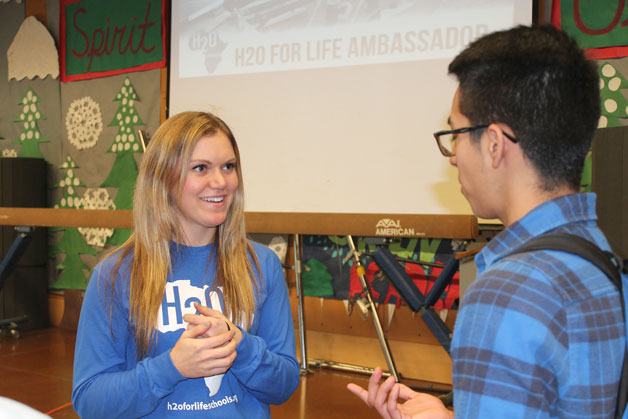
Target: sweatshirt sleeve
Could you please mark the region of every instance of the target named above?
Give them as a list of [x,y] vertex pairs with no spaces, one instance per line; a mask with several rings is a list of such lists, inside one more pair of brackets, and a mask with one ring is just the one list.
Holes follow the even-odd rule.
[[127,304],[123,296],[129,293],[119,290],[126,287],[123,280],[117,281],[115,296],[110,292],[110,269],[104,268],[105,263],[96,267],[88,285],[82,306],[75,349],[72,401],[75,409],[81,417],[96,418],[137,417],[150,413],[157,405],[162,398],[172,392],[176,384],[183,379],[172,363],[169,351],[136,362],[134,338],[128,320]]
[[267,295],[257,313],[259,325],[256,334],[243,331],[243,338],[237,349],[237,357],[230,370],[238,380],[240,384],[261,401],[267,403],[278,404],[287,400],[297,387],[299,380],[299,368],[295,354],[295,344],[294,331],[290,306],[284,275],[278,259],[271,251],[265,259],[269,266],[262,271],[266,272],[262,282],[266,287]]

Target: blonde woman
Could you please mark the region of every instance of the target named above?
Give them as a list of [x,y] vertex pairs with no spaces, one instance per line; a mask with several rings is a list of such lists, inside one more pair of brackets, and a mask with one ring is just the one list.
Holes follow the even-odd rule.
[[296,360],[292,320],[282,268],[275,254],[263,246],[247,241],[244,228],[243,186],[239,152],[234,136],[223,121],[209,113],[185,112],[166,120],[155,133],[142,159],[134,199],[134,233],[127,242],[96,266],[85,295],[76,342],[72,400],[76,411],[83,417],[193,417],[258,418],[269,417],[269,404],[286,401],[298,385],[299,368]]

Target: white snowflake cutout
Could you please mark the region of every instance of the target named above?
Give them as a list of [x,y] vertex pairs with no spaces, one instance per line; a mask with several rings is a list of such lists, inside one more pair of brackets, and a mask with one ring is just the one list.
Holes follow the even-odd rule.
[[[106,188],[87,188],[82,199],[84,209],[107,209],[105,210],[115,209],[115,204],[111,199]],[[107,239],[113,235],[114,229],[106,228],[89,227],[87,228],[78,228],[79,231],[89,245],[100,247],[104,247]]]
[[65,123],[69,141],[79,150],[90,148],[95,146],[103,129],[102,115],[99,104],[90,97],[87,96],[82,98],[74,100],[70,105],[67,112]]
[[8,158],[11,157],[18,157],[17,150],[13,149],[3,149],[2,152],[2,157]]

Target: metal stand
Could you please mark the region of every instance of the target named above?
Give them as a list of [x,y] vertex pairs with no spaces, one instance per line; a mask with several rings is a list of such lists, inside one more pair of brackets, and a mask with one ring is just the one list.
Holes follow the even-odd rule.
[[[0,263],[0,292],[2,289],[7,279],[12,272],[16,264],[26,249],[31,240],[32,227],[19,226],[14,228],[18,233],[3,259]],[[27,315],[19,317],[6,319],[0,319],[0,334],[8,334],[16,338],[19,337],[18,324],[28,319]]]
[[455,274],[459,268],[459,260],[452,255],[451,260],[446,264],[432,287],[426,296],[418,289],[402,267],[395,259],[394,255],[386,248],[379,248],[374,256],[375,261],[393,284],[401,296],[407,303],[411,310],[420,314],[424,322],[439,342],[445,351],[450,355],[450,349],[452,332],[449,328],[432,307],[441,296],[446,287],[451,283]]
[[370,310],[373,323],[377,333],[378,339],[388,367],[397,382],[400,381],[396,367],[379,319],[378,314],[365,278],[365,270],[360,261],[360,255],[356,248],[351,235],[346,235],[350,249],[350,256],[354,257],[354,262],[356,266],[356,271],[367,299],[367,306],[366,308]]
[[303,302],[304,298],[302,286],[301,265],[300,236],[299,234],[295,234],[293,240],[294,262],[294,268],[297,299],[297,316],[299,332],[301,359],[301,373],[308,373],[308,366],[306,342],[306,330],[304,316],[304,306]]

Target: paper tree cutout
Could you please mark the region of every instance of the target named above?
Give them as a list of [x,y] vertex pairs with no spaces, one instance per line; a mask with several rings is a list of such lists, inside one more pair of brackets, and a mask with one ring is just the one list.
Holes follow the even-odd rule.
[[[615,127],[622,126],[621,119],[626,120],[628,117],[628,103],[621,90],[628,88],[628,82],[619,71],[608,62],[604,62],[598,69],[600,80],[600,104],[601,114],[598,123],[598,128]],[[581,190],[589,192],[592,190],[592,159],[590,151],[585,160],[582,177],[580,182]]]
[[[17,151],[14,149],[3,148],[0,154],[1,157],[17,157]],[[3,143],[5,142],[1,140],[5,140],[5,138],[0,136],[0,142]]]
[[[109,125],[117,128],[115,139],[108,152],[117,154],[115,160],[107,179],[102,183],[101,187],[117,188],[114,201],[115,207],[119,209],[132,209],[134,187],[138,172],[134,154],[142,151],[138,136],[134,128],[144,124],[135,108],[135,103],[140,100],[129,79],[126,78],[120,90],[114,99],[118,104],[116,113]],[[112,237],[106,243],[110,245],[121,245],[129,236],[131,231],[127,229],[116,229]]]
[[[65,255],[63,261],[57,265],[57,270],[61,271],[59,276],[50,286],[50,288],[57,289],[83,289],[87,286],[89,268],[82,260],[80,256],[82,254],[96,255],[96,250],[89,246],[76,228],[62,229],[63,234],[60,240],[53,247],[53,256],[61,255]],[[62,177],[57,186],[63,190],[62,196],[55,208],[68,208],[79,209],[83,207],[83,201],[76,192],[76,188],[82,185],[78,177],[73,173],[78,167],[68,155],[65,162],[60,166],[64,171]]]
[[628,81],[614,66],[606,62],[599,67],[600,83],[601,114],[598,128],[622,126],[621,120],[628,120],[628,101],[621,91],[628,88]]
[[334,292],[332,283],[333,279],[332,276],[325,265],[316,259],[313,258],[308,260],[304,264],[304,271],[302,275],[303,289],[305,295],[322,297],[327,296],[333,296]]
[[95,146],[103,129],[102,115],[99,104],[89,97],[85,97],[75,100],[71,103],[67,111],[65,123],[68,139],[78,150],[83,150]]
[[48,142],[42,136],[39,128],[38,121],[43,118],[39,110],[38,97],[32,89],[29,89],[19,104],[21,112],[18,116],[15,122],[21,125],[21,132],[19,136],[14,142],[21,146],[19,154],[20,157],[31,157],[44,158],[39,148],[39,143]]
[[[105,209],[103,210],[115,209],[115,205],[109,196],[107,189],[103,188],[87,188],[82,199],[84,209]],[[79,227],[78,230],[90,246],[104,247],[107,239],[113,235],[115,229],[109,228],[90,227],[84,228]]]
[[59,74],[59,56],[56,48],[54,39],[46,27],[33,16],[25,18],[7,51],[8,73],[8,80],[14,79],[21,80],[25,78],[32,79],[36,77],[44,78],[50,75],[53,78],[58,78]]
[[288,246],[288,242],[284,236],[274,236],[271,240],[267,245],[278,257],[282,262],[285,262]]

